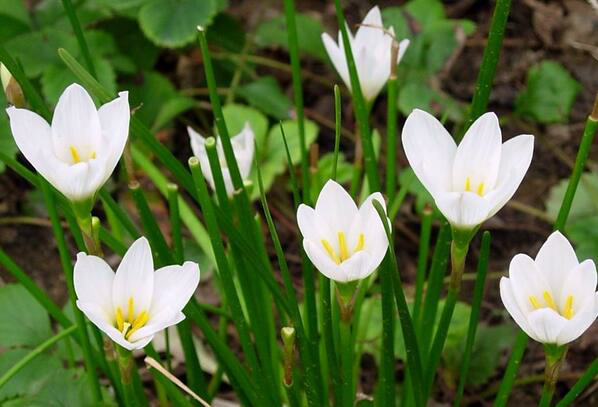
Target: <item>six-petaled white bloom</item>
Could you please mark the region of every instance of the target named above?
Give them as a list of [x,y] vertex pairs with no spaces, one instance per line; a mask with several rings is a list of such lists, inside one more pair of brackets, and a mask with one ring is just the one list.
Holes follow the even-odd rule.
[[402,132],[402,141],[406,156],[417,177],[433,197],[438,208],[451,224],[458,229],[473,229],[501,209],[516,191],[529,167],[533,152],[534,137],[530,135],[520,135],[503,143],[497,116],[493,113],[486,113],[476,120],[468,130],[458,147],[451,136],[438,120],[426,112],[416,109],[408,116]]
[[566,238],[560,232],[554,232],[544,244],[534,260],[525,254],[518,254],[512,260],[509,267],[509,278],[503,277],[500,282],[500,290],[501,298],[507,310],[516,322],[526,334],[537,341],[548,344],[564,345],[578,338],[594,321],[598,315],[598,292],[595,292],[597,280],[596,268],[592,259],[579,263],[574,250]]
[[372,202],[375,198],[385,209],[385,203],[381,194],[377,192],[369,196],[359,208],[344,188],[333,180],[329,180],[325,185],[319,195],[314,209],[304,204],[300,205],[297,212],[297,219],[299,228],[303,236],[303,246],[308,256],[317,269],[327,277],[341,283],[362,279],[370,275],[379,265],[384,257],[388,247],[388,242],[382,222]]
[[119,97],[97,109],[88,93],[79,85],[71,84],[60,97],[54,113],[51,126],[41,117],[32,111],[11,107],[7,109],[13,136],[18,147],[25,157],[42,176],[73,202],[85,201],[93,197],[111,175],[121,156],[128,137],[130,113],[128,99],[128,92],[119,92]]
[[114,341],[128,350],[140,349],[146,346],[157,332],[182,321],[185,317],[182,310],[192,296],[199,282],[200,274],[198,265],[193,262],[185,262],[182,266],[176,265],[167,266],[154,271],[151,248],[146,238],[142,237],[133,243],[123,258],[116,272],[101,258],[83,253],[78,253],[74,271],[74,284],[77,297],[77,306],[93,323]]
[[[244,180],[248,178],[250,173],[254,154],[254,134],[249,123],[246,123],[241,132],[230,139],[241,176]],[[215,189],[214,179],[211,170],[205,146],[205,138],[189,127],[187,127],[193,152],[200,162],[201,169],[204,176],[211,188]],[[220,137],[217,137],[216,142],[217,152],[227,193],[231,197],[234,190],[230,173],[224,153]]]
[[[371,101],[375,98],[388,80],[391,73],[391,50],[394,33],[392,26],[385,32],[379,7],[375,6],[368,12],[353,38],[349,28],[347,30],[362,92],[366,100]],[[338,44],[326,33],[322,33],[322,40],[331,61],[347,87],[351,90],[351,83],[341,34],[339,30],[338,37]],[[409,40],[405,39],[399,43],[396,64],[400,62],[409,44]]]

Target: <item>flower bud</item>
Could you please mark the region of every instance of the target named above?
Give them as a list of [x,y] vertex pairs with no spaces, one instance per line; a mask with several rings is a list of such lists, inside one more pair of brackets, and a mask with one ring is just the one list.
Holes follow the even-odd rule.
[[8,102],[18,108],[25,107],[25,100],[23,92],[21,88],[5,65],[0,63],[0,79],[2,83],[2,87],[6,96]]

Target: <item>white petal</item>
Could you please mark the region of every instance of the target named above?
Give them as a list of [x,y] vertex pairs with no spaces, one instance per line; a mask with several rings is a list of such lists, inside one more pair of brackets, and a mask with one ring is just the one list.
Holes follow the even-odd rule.
[[538,301],[542,304],[544,303],[544,293],[548,292],[554,300],[555,297],[547,283],[537,268],[537,264],[528,256],[524,254],[517,254],[511,261],[509,267],[509,277],[516,302],[521,310],[526,316],[534,310],[530,297],[535,296]]
[[491,202],[473,193],[448,192],[450,193],[439,193],[435,198],[435,203],[440,211],[451,224],[457,227],[465,229],[471,229],[482,223],[488,218]]
[[576,315],[584,304],[589,300],[594,298],[596,289],[597,279],[597,274],[595,265],[592,260],[586,260],[568,273],[563,275],[564,278],[561,283],[562,288],[559,296],[555,300],[560,310],[564,309],[569,296],[573,296],[573,315]]
[[467,183],[471,191],[476,192],[482,183],[485,191],[493,189],[496,183],[501,160],[502,138],[497,116],[493,113],[486,113],[477,119],[467,131],[457,149],[454,160],[453,175],[453,191],[464,191]]
[[[364,202],[359,209],[359,213],[358,222],[356,222],[349,234],[349,239],[350,248],[355,247],[358,241],[359,234],[363,233],[365,238],[364,251],[368,253],[370,263],[369,267],[373,270],[379,266],[387,252],[388,248],[388,241],[384,227],[379,215],[372,203],[372,199],[381,203],[385,211],[386,209],[383,196],[378,191],[368,197]],[[387,216],[386,220],[390,227],[391,223]]]
[[142,349],[146,346],[153,340],[154,336],[153,334],[138,340],[132,343],[133,347],[133,350],[137,350]]
[[77,307],[86,315],[88,319],[115,342],[126,349],[132,350],[136,347],[132,343],[126,340],[121,332],[116,329],[113,324],[116,321],[111,321],[96,304],[77,301]]
[[331,37],[326,33],[322,33],[322,40],[325,48],[331,61],[337,72],[349,90],[351,90],[351,83],[346,60],[343,47],[341,42],[338,46]]
[[252,165],[255,145],[254,140],[254,134],[248,122],[247,122],[240,133],[232,138],[231,143],[233,147],[234,154],[238,164],[240,173],[243,179],[248,179]]
[[595,293],[592,297],[587,299],[585,303],[572,319],[568,321],[558,336],[557,340],[557,344],[562,345],[570,342],[576,339],[584,333],[593,323],[598,315],[598,310],[597,306],[598,302],[598,293]]
[[71,147],[77,148],[78,156],[87,158],[102,148],[102,135],[100,122],[97,110],[93,101],[85,89],[77,84],[71,84],[61,95],[55,109],[52,124],[52,131],[55,153],[63,162],[72,162],[72,158]]
[[[54,171],[45,178],[56,188],[72,201],[80,201],[89,198],[99,190],[102,186],[105,173],[105,168],[103,164],[100,160],[91,160],[87,162],[82,162],[71,165],[59,161],[55,163]],[[50,153],[43,153],[42,155],[47,162],[51,159]]]
[[188,134],[190,138],[190,142],[194,156],[198,157],[202,156],[206,156],[205,143],[205,138],[198,133],[193,129],[191,127],[187,127]]
[[321,245],[304,238],[303,242],[303,246],[307,256],[318,271],[330,279],[337,281],[343,282],[347,281],[345,276],[340,273],[340,268],[326,253]]
[[538,270],[541,272],[551,288],[555,298],[560,298],[561,288],[569,272],[573,270],[579,264],[574,250],[568,240],[560,232],[556,231],[551,234],[540,249],[535,259]]
[[438,120],[428,113],[416,108],[408,117],[402,131],[402,141],[404,150],[409,163],[419,180],[435,199],[439,193],[450,191],[452,187],[452,171],[454,158],[456,151],[456,144],[450,135]]
[[397,64],[399,64],[403,57],[406,51],[410,44],[410,40],[406,39],[403,39],[399,44],[399,50],[397,56]]
[[318,241],[322,238],[321,234],[318,228],[316,214],[314,209],[304,204],[300,204],[297,210],[297,221],[299,229],[303,237],[309,240]]
[[40,151],[53,151],[50,125],[41,117],[35,113],[26,109],[20,109],[13,107],[9,107],[6,111],[10,119],[10,125],[14,140],[18,147],[25,157],[35,168],[38,172],[43,173],[48,167],[47,163],[40,161]]
[[365,278],[374,272],[377,267],[377,265],[372,262],[369,254],[365,251],[359,251],[351,256],[350,258],[340,264],[338,276],[341,280],[337,279],[336,281],[345,282],[357,280]]
[[519,307],[515,298],[510,280],[503,276],[500,281],[500,293],[501,299],[505,307],[511,316],[523,331],[529,336],[536,340],[535,332],[530,327],[525,315]]
[[490,217],[502,208],[512,197],[521,183],[528,169],[532,159],[534,144],[534,137],[530,135],[520,135],[509,140],[502,145],[502,151],[497,183],[493,198],[494,202]]
[[382,19],[380,10],[378,6],[373,6],[369,11],[363,20],[355,35],[354,43],[360,47],[372,47],[376,45],[378,41],[380,41],[384,35]]
[[332,180],[328,180],[321,191],[316,202],[315,210],[319,219],[327,224],[332,233],[343,231],[347,232],[348,228],[351,224],[353,219],[357,216],[358,212],[357,206],[347,191],[339,184]]
[[77,259],[74,268],[74,276],[73,274],[75,292],[79,301],[86,303],[92,303],[98,305],[111,320],[115,312],[112,303],[112,287],[115,274],[109,265],[103,259],[80,252],[77,255]]
[[185,316],[181,311],[175,312],[174,308],[168,307],[164,309],[160,316],[149,321],[147,325],[132,334],[129,339],[133,342],[141,341],[148,336],[152,336],[157,333],[169,327],[177,324],[186,318]]
[[149,311],[152,302],[152,298],[154,287],[154,273],[152,253],[149,243],[145,237],[141,237],[132,244],[124,256],[117,270],[113,284],[113,304],[115,308],[121,308],[125,319],[129,318],[128,313],[129,300],[132,298],[134,302],[134,311],[136,316],[143,311]]
[[535,332],[535,336],[539,342],[552,344],[557,343],[557,338],[567,323],[567,320],[550,308],[543,308],[534,311],[529,314],[528,319],[531,329]]
[[112,101],[101,106],[98,112],[102,134],[102,139],[105,144],[104,150],[101,154],[106,156],[105,160],[106,170],[105,180],[109,178],[121,157],[128,138],[130,117],[130,109],[128,99],[128,92],[120,92],[118,97]]

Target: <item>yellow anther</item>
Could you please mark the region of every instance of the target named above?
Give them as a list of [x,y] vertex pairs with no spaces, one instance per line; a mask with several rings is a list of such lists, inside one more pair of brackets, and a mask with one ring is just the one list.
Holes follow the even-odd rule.
[[128,322],[131,324],[135,323],[134,322],[134,302],[133,297],[131,297],[129,298],[128,307]]
[[116,313],[116,321],[118,330],[122,332],[124,327],[124,320],[121,308],[119,307],[118,306]]
[[536,296],[530,296],[529,299],[534,309],[538,309],[542,308],[537,299]]
[[126,339],[128,336],[128,332],[131,326],[132,325],[127,322],[124,322],[123,329],[122,328],[121,332]]
[[484,192],[484,184],[483,182],[479,184],[477,191],[477,195],[481,196],[479,197],[483,196]]
[[336,264],[340,264],[340,261],[333,249],[330,245],[326,240],[322,239],[321,242],[328,254],[331,258]]
[[81,162],[81,160],[77,150],[74,146],[70,146],[70,152],[72,156],[73,160],[73,161],[75,164]]
[[340,258],[341,262],[347,259],[349,256],[346,244],[345,236],[344,232],[338,232],[338,237],[340,252]]
[[365,241],[365,237],[363,233],[362,232],[359,236],[358,241],[353,251],[354,253],[359,251],[363,250]]
[[128,339],[134,332],[141,328],[146,324],[149,319],[149,315],[146,311],[142,311],[136,319],[132,325],[131,329],[127,334],[126,338]]
[[562,314],[564,318],[569,319],[573,318],[573,295],[572,297],[571,295],[567,297],[564,309]]
[[96,153],[94,150],[91,154],[90,158],[92,159],[96,159]]
[[543,296],[544,299],[548,307],[558,312],[557,309],[556,304],[555,304],[551,295],[548,291],[544,291]]
[[471,185],[470,178],[468,177],[466,178],[465,187],[465,191],[467,192],[471,192]]

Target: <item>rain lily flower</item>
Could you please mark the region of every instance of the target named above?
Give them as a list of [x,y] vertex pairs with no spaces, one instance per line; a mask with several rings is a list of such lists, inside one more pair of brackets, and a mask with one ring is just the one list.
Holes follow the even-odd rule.
[[79,84],[71,84],[60,97],[50,126],[42,117],[31,111],[12,107],[7,109],[13,136],[18,147],[25,157],[46,180],[73,202],[92,201],[96,193],[111,175],[121,156],[128,137],[130,113],[128,99],[128,92],[119,92],[119,97],[97,109],[88,93]]
[[115,273],[103,259],[83,253],[78,253],[74,271],[74,284],[77,297],[77,307],[86,315],[88,319],[111,338],[116,343],[129,350],[140,349],[146,346],[157,332],[182,321],[185,317],[182,310],[192,296],[199,283],[200,273],[198,265],[193,262],[185,262],[182,266],[176,265],[167,266],[154,271],[151,248],[146,238],[142,237],[135,241],[127,251]]
[[369,196],[359,209],[344,188],[333,180],[329,180],[325,185],[319,195],[314,209],[304,204],[300,205],[297,212],[297,219],[299,228],[304,239],[303,246],[307,255],[318,270],[327,277],[341,283],[362,279],[370,275],[380,264],[386,253],[388,246],[388,242],[382,222],[372,202],[375,198],[385,209],[385,203],[381,194],[377,192]]
[[[371,9],[363,20],[354,37],[348,29],[349,38],[363,95],[367,101],[373,101],[388,80],[391,73],[391,51],[394,38],[394,31],[393,26],[386,30],[383,25],[380,10],[377,5]],[[347,87],[351,90],[351,83],[341,32],[338,32],[338,44],[326,33],[322,33],[322,40],[331,61]],[[409,44],[409,40],[405,39],[399,43],[396,64],[400,62]]]
[[586,331],[598,316],[598,293],[596,289],[597,277],[595,264],[591,259],[579,263],[574,250],[567,239],[559,232],[554,232],[543,245],[534,260],[525,254],[518,254],[512,260],[509,267],[509,278],[503,277],[500,282],[500,294],[504,305],[514,320],[527,335],[539,342],[549,344],[564,345],[576,339]]
[[457,230],[472,230],[501,209],[516,191],[530,165],[533,152],[534,137],[530,135],[520,135],[503,143],[497,116],[493,113],[486,113],[476,120],[467,131],[460,144],[456,145],[452,137],[437,119],[422,110],[415,109],[407,119],[402,132],[402,142],[407,158],[417,177],[434,199],[439,210]]
[[[231,138],[231,142],[242,179],[248,179],[251,168],[254,154],[254,134],[249,123],[246,123],[241,132],[235,136]],[[191,128],[187,128],[190,139],[192,149],[194,154],[199,160],[202,172],[206,180],[212,189],[215,189],[214,179],[211,170],[205,146],[206,139]],[[227,193],[229,197],[233,194],[234,188],[224,153],[221,140],[217,136],[216,141],[217,152]]]

